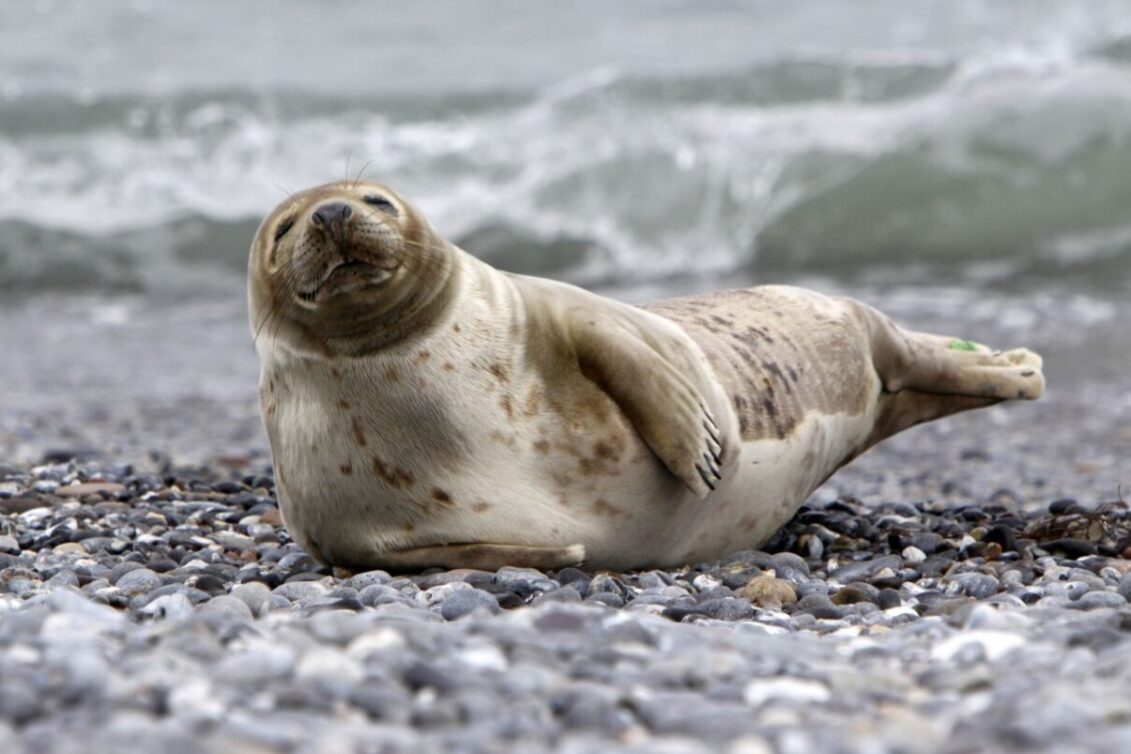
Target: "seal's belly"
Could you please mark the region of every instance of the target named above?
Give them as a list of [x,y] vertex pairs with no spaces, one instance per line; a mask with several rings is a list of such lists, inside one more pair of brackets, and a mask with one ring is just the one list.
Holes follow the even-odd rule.
[[584,545],[589,562],[599,567],[626,568],[703,560],[726,551],[758,547],[786,522],[806,496],[828,476],[870,429],[871,417],[810,415],[786,438],[743,442],[717,491],[699,501],[661,465],[613,404],[601,395],[564,417],[523,385],[527,400],[519,404],[511,391],[496,389],[494,401],[471,401],[461,409],[464,421],[452,420],[452,405],[436,405],[425,398],[398,406],[413,406],[413,414],[391,415],[372,402],[360,406],[345,382],[332,403],[296,399],[278,406],[271,436],[283,514],[291,534],[308,551],[328,562],[373,566],[382,563],[382,552],[441,544],[488,543],[549,547]]

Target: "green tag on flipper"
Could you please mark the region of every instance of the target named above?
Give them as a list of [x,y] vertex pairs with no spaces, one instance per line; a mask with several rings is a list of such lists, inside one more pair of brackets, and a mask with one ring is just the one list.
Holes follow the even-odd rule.
[[957,339],[951,341],[948,347],[953,350],[974,352],[978,350],[978,348],[976,344],[970,341]]

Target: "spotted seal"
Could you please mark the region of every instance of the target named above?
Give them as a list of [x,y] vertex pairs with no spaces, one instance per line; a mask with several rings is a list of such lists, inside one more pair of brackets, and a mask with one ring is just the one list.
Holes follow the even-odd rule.
[[266,216],[252,244],[249,267],[250,318],[262,364],[261,407],[272,451],[282,515],[294,539],[320,561],[348,568],[496,567],[510,565],[550,568],[585,562],[592,567],[624,569],[696,562],[764,543],[828,475],[875,443],[914,424],[1006,400],[1038,398],[1044,388],[1040,357],[1024,349],[998,352],[957,339],[907,331],[864,303],[790,287],[764,286],[631,306],[560,282],[500,272],[443,239],[408,201],[385,185],[341,181],[294,194]]

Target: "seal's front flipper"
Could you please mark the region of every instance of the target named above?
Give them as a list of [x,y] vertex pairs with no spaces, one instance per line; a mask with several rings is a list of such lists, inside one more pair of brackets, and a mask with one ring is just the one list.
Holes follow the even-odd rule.
[[482,543],[427,546],[381,553],[378,558],[382,567],[394,571],[419,570],[432,567],[451,569],[465,568],[488,571],[494,571],[505,566],[533,568],[541,570],[557,569],[580,564],[585,560],[585,548],[580,544],[562,547],[538,547]]
[[[673,364],[673,360],[628,328],[598,324],[583,318],[573,338],[582,372],[601,387],[619,406],[642,439],[671,472],[700,498],[706,497],[722,478],[722,462],[725,450],[721,432],[701,390]],[[669,351],[677,348],[679,344],[669,344]]]

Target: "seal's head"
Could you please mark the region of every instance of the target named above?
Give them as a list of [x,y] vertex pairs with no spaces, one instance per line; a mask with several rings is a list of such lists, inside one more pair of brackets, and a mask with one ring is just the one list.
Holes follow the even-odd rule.
[[346,181],[328,184],[294,194],[275,208],[263,221],[252,243],[249,264],[249,299],[251,323],[258,346],[268,341],[296,352],[330,357],[338,355],[353,356],[369,353],[424,328],[439,315],[454,283],[455,267],[450,246],[436,234],[413,206],[386,186],[374,183]]

